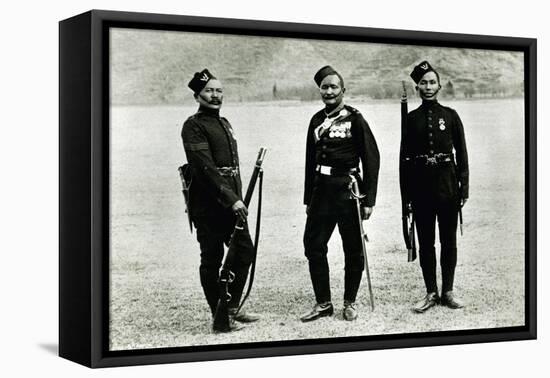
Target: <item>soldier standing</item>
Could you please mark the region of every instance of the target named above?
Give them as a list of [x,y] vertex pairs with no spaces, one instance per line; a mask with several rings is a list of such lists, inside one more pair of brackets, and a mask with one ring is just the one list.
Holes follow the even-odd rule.
[[[415,67],[410,75],[416,84],[416,88],[422,100],[421,106],[410,112],[407,117],[407,126],[400,151],[400,174],[408,179],[402,180],[402,194],[406,203],[410,203],[415,218],[419,244],[419,253],[420,263],[427,292],[426,296],[413,307],[414,312],[422,313],[440,302],[447,307],[454,309],[463,308],[462,304],[453,294],[454,275],[457,259],[456,235],[458,212],[468,199],[468,160],[463,125],[456,111],[439,103],[436,99],[441,88],[439,74],[426,60]],[[442,289],[440,298],[436,278],[435,227],[437,219],[441,247],[440,260],[442,279]]]
[[[224,244],[229,242],[238,216],[246,220],[248,211],[242,200],[242,185],[239,170],[239,161],[235,134],[229,122],[219,114],[223,99],[223,88],[221,82],[212,75],[208,70],[204,70],[194,75],[188,86],[194,93],[194,97],[199,106],[198,111],[186,120],[181,133],[186,156],[192,171],[192,182],[189,192],[189,212],[197,231],[197,237],[200,247],[200,280],[207,301],[213,315],[219,298],[218,279],[224,253]],[[242,311],[234,316],[240,301],[254,253],[253,244],[245,221],[244,237],[239,239],[239,248],[234,268],[235,278],[229,289],[231,299],[228,305],[230,314],[234,320],[241,322],[252,322],[258,320],[258,316]]]
[[[307,135],[305,171],[305,183],[304,202],[306,206],[307,218],[303,240],[316,302],[314,308],[308,313],[302,316],[301,320],[305,322],[332,315],[334,310],[331,301],[327,255],[327,244],[337,224],[341,236],[345,258],[345,286],[343,316],[345,320],[354,320],[357,316],[355,302],[361,279],[364,265],[364,258],[362,254],[362,242],[356,204],[351,195],[350,188],[351,174],[361,183],[361,191],[365,194],[361,206],[364,219],[368,219],[372,213],[375,204],[379,166],[379,153],[376,142],[368,124],[358,110],[344,104],[344,81],[341,75],[329,66],[325,66],[315,74],[314,79],[320,90],[321,98],[325,105],[324,109],[316,113],[311,119]],[[359,175],[359,165],[361,161],[363,181]]]

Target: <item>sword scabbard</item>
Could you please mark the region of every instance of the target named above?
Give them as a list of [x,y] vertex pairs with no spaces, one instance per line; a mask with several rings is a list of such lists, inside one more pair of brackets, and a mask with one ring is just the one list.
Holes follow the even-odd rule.
[[368,241],[367,235],[363,227],[363,221],[361,211],[360,199],[364,197],[360,194],[359,187],[357,180],[353,175],[350,175],[351,181],[351,187],[350,187],[352,196],[356,202],[357,214],[359,225],[359,231],[361,235],[362,250],[364,259],[365,269],[367,280],[367,284],[369,292],[370,302],[371,306],[371,310],[374,311],[374,299],[371,280],[366,246],[366,241]]

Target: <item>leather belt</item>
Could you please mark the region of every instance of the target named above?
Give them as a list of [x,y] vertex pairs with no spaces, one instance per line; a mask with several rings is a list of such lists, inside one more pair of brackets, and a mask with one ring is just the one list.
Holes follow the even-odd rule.
[[435,166],[439,164],[446,163],[454,161],[454,155],[451,153],[448,154],[444,153],[437,153],[432,156],[426,155],[417,155],[414,159],[416,164],[419,164],[429,166]]
[[238,175],[239,173],[239,168],[237,167],[217,167],[217,169],[221,176],[233,177]]
[[323,175],[334,176],[346,176],[355,173],[356,173],[360,170],[357,168],[338,168],[327,166],[321,165],[317,165],[315,171]]

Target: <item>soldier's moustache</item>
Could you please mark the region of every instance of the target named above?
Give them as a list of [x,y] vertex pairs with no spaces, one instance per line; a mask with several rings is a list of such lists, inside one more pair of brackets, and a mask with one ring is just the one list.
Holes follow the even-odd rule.
[[221,104],[222,102],[222,100],[220,99],[208,99],[203,96],[199,93],[198,96],[206,102],[210,104]]

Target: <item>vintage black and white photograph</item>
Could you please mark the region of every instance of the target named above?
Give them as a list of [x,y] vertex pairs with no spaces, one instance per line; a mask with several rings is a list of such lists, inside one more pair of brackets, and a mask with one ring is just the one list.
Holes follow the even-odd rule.
[[526,326],[526,178],[525,53],[494,49],[466,48],[112,27],[109,31],[109,265],[108,347],[110,351],[338,338],[507,328]]

